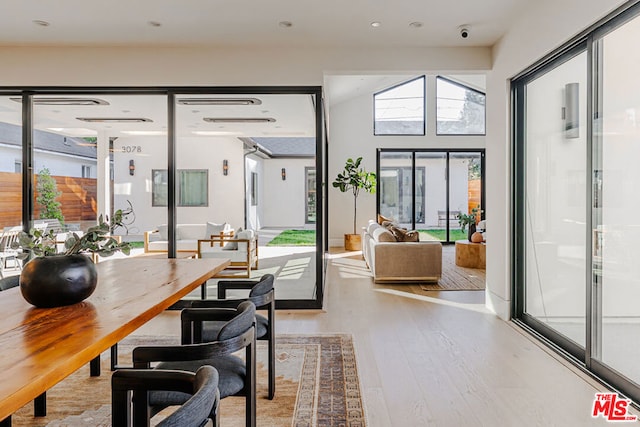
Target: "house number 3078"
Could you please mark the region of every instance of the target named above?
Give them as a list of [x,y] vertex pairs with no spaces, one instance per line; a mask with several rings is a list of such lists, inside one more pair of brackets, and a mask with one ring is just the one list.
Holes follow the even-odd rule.
[[126,146],[122,146],[121,148],[121,152],[126,153],[138,153],[142,152],[142,147],[140,146],[132,145],[128,145]]

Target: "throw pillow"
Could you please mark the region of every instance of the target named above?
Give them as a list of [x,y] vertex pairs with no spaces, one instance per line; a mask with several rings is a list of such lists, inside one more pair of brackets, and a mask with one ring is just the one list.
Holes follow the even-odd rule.
[[210,239],[212,235],[217,237],[221,234],[220,233],[224,231],[227,225],[226,223],[218,224],[211,222],[207,222],[206,233],[205,239]]
[[379,242],[395,242],[397,241],[394,235],[388,229],[381,227],[375,230],[374,229],[373,235],[372,235],[375,240]]
[[[236,241],[229,241],[231,242],[227,242],[223,247],[222,250],[238,250],[238,242]],[[237,235],[243,231],[242,227],[239,227],[236,234],[236,238],[239,236]]]
[[419,241],[419,234],[416,230],[409,231],[405,228],[398,227],[392,226],[390,230],[398,242],[415,242]]
[[158,226],[158,227],[160,238],[160,240],[168,240],[168,225],[166,224],[165,224]]
[[380,214],[377,215],[377,220],[378,224],[383,225],[384,225],[383,222],[388,221],[388,222],[392,222],[395,221],[391,218],[388,218]]
[[419,242],[419,232],[415,230],[414,230],[406,232],[404,238],[404,242]]

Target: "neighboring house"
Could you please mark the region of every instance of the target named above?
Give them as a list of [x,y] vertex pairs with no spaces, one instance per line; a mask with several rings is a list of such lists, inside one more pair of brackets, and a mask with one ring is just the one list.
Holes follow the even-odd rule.
[[[48,168],[51,175],[87,178],[96,178],[96,149],[95,144],[82,138],[67,137],[55,133],[38,130],[34,130],[34,169],[36,173],[44,168]],[[22,127],[11,124],[0,122],[0,172],[20,172],[22,167]]]

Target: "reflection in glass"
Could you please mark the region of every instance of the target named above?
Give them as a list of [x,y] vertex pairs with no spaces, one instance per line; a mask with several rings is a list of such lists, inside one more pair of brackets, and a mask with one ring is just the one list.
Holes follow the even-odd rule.
[[640,368],[638,361],[640,354],[640,306],[636,303],[640,297],[640,264],[637,259],[637,249],[640,238],[640,223],[636,214],[640,211],[640,200],[636,195],[640,180],[640,171],[633,165],[640,154],[638,139],[640,132],[640,83],[637,77],[637,71],[640,66],[640,53],[631,46],[640,36],[640,19],[637,18],[605,36],[600,43],[603,61],[602,68],[602,85],[600,89],[602,128],[595,141],[593,179],[594,196],[593,251],[594,279],[598,298],[596,311],[599,315],[596,320],[597,344],[593,351],[594,357],[640,385]]
[[425,135],[425,78],[423,76],[418,78],[374,94],[374,135]]
[[460,135],[485,135],[485,106],[486,98],[485,94],[459,83],[441,77],[437,77],[436,99],[437,121],[437,134],[441,135],[445,134]]
[[[586,267],[585,261],[586,251],[586,165],[587,147],[585,135],[586,111],[586,85],[587,55],[583,52],[527,84],[526,112],[526,149],[525,249],[526,313],[545,323],[578,344],[584,346],[586,337],[586,291],[585,287]],[[566,84],[579,82],[579,138],[567,138],[564,121],[560,113],[564,108]]]

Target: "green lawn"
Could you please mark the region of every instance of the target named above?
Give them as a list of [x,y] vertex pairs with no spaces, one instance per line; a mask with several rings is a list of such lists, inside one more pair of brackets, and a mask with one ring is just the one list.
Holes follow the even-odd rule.
[[132,249],[137,248],[143,248],[144,246],[144,242],[142,241],[132,241],[128,243]]
[[[420,235],[420,241],[434,240],[441,241],[446,241],[446,229],[427,229],[429,230],[421,229],[423,230],[418,230]],[[463,232],[458,228],[450,228],[450,241],[454,241],[459,240],[468,239],[467,232]]]
[[316,235],[315,230],[285,230],[278,235],[267,244],[267,246],[316,246]]

